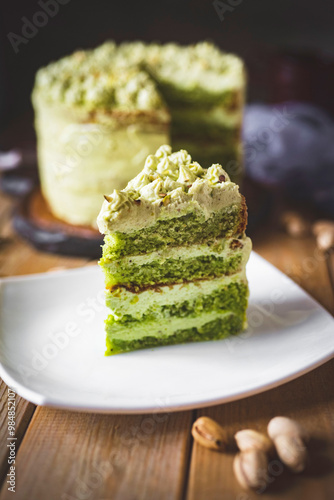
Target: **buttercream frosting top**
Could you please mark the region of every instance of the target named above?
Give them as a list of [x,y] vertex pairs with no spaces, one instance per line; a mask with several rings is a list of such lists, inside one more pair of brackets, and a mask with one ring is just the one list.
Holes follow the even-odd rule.
[[143,170],[122,190],[114,190],[110,195],[106,195],[97,222],[100,233],[107,234],[116,231],[129,232],[153,225],[157,219],[172,218],[194,211],[201,212],[207,219],[214,212],[227,206],[241,203],[241,197],[238,186],[230,180],[228,175],[221,165],[215,164],[208,169],[202,168],[200,164],[194,161],[186,150],[181,150],[173,153],[170,146],[164,145],[159,148],[155,154],[147,157]]
[[42,96],[44,100],[55,103],[62,103],[70,107],[80,107],[89,110],[101,109],[152,110],[164,108],[165,104],[157,85],[171,85],[183,92],[199,91],[212,95],[213,100],[219,98],[223,93],[243,87],[244,83],[244,70],[242,60],[235,55],[224,53],[211,43],[203,42],[189,46],[183,46],[173,43],[162,45],[154,43],[148,44],[141,42],[127,42],[117,46],[112,40],[92,50],[81,50],[48,65],[37,72],[33,96]]

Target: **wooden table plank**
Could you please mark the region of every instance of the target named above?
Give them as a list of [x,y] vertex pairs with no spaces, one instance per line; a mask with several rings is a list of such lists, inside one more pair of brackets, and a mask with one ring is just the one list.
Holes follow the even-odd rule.
[[34,248],[24,240],[17,235],[12,227],[11,220],[11,215],[14,204],[14,199],[4,194],[0,194],[0,236],[8,239],[8,243],[0,244],[0,277],[28,274],[43,272],[57,268],[74,268],[84,265],[89,262],[87,258],[67,257],[39,251]]
[[[8,414],[7,407],[8,409],[8,389],[5,383],[0,378],[0,400],[1,404],[0,411],[0,485],[5,479],[8,468],[8,450],[7,446],[8,430],[7,418]],[[18,449],[29,423],[35,409],[34,405],[26,401],[22,398],[16,395],[15,402],[16,411],[15,420],[15,426],[16,430],[15,435],[16,439],[16,449]]]
[[316,248],[314,237],[305,237],[297,240],[274,228],[259,231],[254,235],[253,240],[254,250],[290,277],[318,301],[330,312],[334,315],[334,296],[329,277],[328,272],[326,256]]
[[[0,244],[0,276],[2,277],[43,272],[60,268],[70,268],[82,266],[88,263],[87,259],[66,257],[40,252],[36,250],[15,234],[11,225],[11,216],[14,204],[14,199],[1,193],[0,198],[0,236],[8,240]],[[0,380],[0,397],[1,401],[0,416],[0,485],[5,478],[8,470],[7,430],[7,386]],[[16,399],[16,449],[18,450],[24,435],[35,409],[34,405],[17,396]]]
[[[334,359],[323,366],[300,378],[275,389],[239,401],[197,411],[197,416],[207,415],[216,420],[226,428],[232,440],[235,432],[243,428],[253,428],[265,432],[268,421],[275,415],[284,415],[295,418],[303,424],[314,437],[314,442],[324,443],[312,452],[313,464],[308,473],[295,476],[285,471],[277,476],[271,475],[273,483],[260,498],[281,500],[279,499],[328,500],[334,498],[334,474],[332,465],[334,458]],[[334,313],[334,298],[328,275],[325,258],[317,250],[312,238],[297,240],[277,231],[269,230],[253,238],[255,250],[301,285],[330,311]],[[212,452],[194,443],[192,451],[187,500],[201,500],[206,497],[212,500],[250,500],[259,498],[257,494],[243,491],[236,482],[232,470],[234,454]]]
[[[163,419],[158,415],[130,416],[110,416],[82,414],[42,408],[36,410],[17,455],[17,498],[29,498],[46,500],[80,498],[102,500],[109,498],[118,499],[182,499],[186,491],[188,500],[201,499],[251,500],[255,495],[243,492],[236,483],[232,473],[232,455],[215,453],[194,445],[192,450],[190,472],[188,467],[191,442],[190,429],[195,415],[209,414],[228,428],[231,434],[245,426],[264,430],[270,417],[280,413],[296,417],[317,437],[326,441],[328,447],[315,450],[316,465],[311,474],[297,477],[284,473],[275,479],[272,486],[261,498],[292,499],[298,498],[323,500],[334,497],[333,484],[333,473],[330,467],[330,459],[334,463],[333,423],[334,406],[333,397],[334,363],[330,362],[322,367],[284,386],[247,399],[196,412],[186,412],[168,415]],[[330,311],[334,311],[334,299],[324,258],[316,249],[312,238],[296,240],[270,227],[254,237],[255,250],[297,281]],[[0,250],[0,275],[11,275],[45,271],[55,267],[74,267],[85,264],[86,260],[61,257],[36,251],[12,233],[8,220],[8,208],[13,201],[7,199],[0,207],[0,233],[12,237],[12,242]],[[22,435],[35,408],[22,400],[19,416]],[[0,418],[5,410],[6,388],[1,384],[2,404]],[[4,483],[0,499],[10,498]],[[0,457],[0,466],[6,458],[6,454]],[[1,444],[5,437],[2,424]]]
[[330,282],[333,289],[334,289],[334,249],[333,249],[329,252],[327,260],[327,265],[329,277]]
[[[68,500],[81,498],[103,500],[109,498],[116,500],[134,499],[171,500],[182,498],[190,439],[189,429],[192,422],[192,412],[127,416],[87,414],[61,411],[39,407],[36,411],[19,451],[17,458],[17,490],[15,496],[17,500],[30,498],[36,500]],[[12,497],[5,484],[0,495],[1,500]]]
[[[190,432],[193,416],[192,412],[173,414],[157,414],[138,416],[108,416],[59,411],[45,408],[37,409],[17,455],[17,477],[16,498],[29,498],[45,500],[75,498],[110,498],[110,491],[114,499],[136,498],[155,499],[158,490],[160,499],[182,499],[189,456]],[[46,271],[55,267],[75,267],[86,263],[86,259],[75,259],[39,252],[32,248],[14,234],[8,222],[2,224],[2,234],[12,239],[11,243],[4,247],[0,255],[0,275],[6,276]],[[6,498],[12,496],[4,482],[0,498]],[[6,197],[6,217],[11,203]],[[7,390],[3,383],[4,398]],[[25,403],[33,411],[34,406]],[[7,436],[3,436],[2,443]],[[7,460],[5,454],[3,460]],[[28,410],[26,415],[28,421]]]
[[[261,499],[292,500],[298,499],[309,500],[328,500],[334,498],[334,478],[332,465],[334,457],[334,363],[332,360],[320,368],[298,379],[283,386],[243,400],[198,411],[198,416],[205,415],[214,419],[227,429],[230,439],[239,429],[250,428],[265,432],[268,421],[276,415],[284,415],[295,418],[305,426],[314,437],[326,444],[312,451],[313,465],[310,472],[295,476],[286,472],[277,475],[269,474],[273,481],[267,491],[261,495]],[[254,493],[244,492],[238,485],[232,472],[233,454],[213,452],[194,443],[193,449],[187,500],[202,500],[203,498],[231,500],[249,500],[260,497]],[[273,463],[272,470],[282,471]]]

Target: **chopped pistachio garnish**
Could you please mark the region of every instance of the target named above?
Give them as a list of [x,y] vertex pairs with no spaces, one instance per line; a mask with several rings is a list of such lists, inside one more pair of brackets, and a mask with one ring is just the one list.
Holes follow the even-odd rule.
[[143,171],[130,181],[125,189],[120,191],[116,190],[110,195],[104,197],[109,204],[109,211],[116,211],[125,203],[130,203],[139,198],[154,203],[168,196],[169,201],[184,199],[184,194],[188,194],[192,196],[197,192],[207,189],[211,190],[222,183],[221,179],[224,178],[224,182],[230,182],[229,176],[219,164],[212,165],[208,170],[203,169],[198,163],[193,163],[191,156],[184,149],[172,154],[170,146],[164,145],[159,148],[155,155],[149,155],[145,163]]
[[147,157],[143,170],[133,179],[129,182],[126,188],[120,191],[116,190],[109,196],[105,196],[105,200],[98,218],[98,224],[100,231],[107,235],[109,231],[118,230],[125,232],[152,224],[156,218],[168,218],[187,214],[192,211],[199,211],[207,218],[213,212],[225,206],[241,203],[241,196],[237,185],[230,181],[229,177],[225,170],[218,164],[213,165],[207,170],[192,160],[191,156],[184,150],[172,153],[171,146],[164,145],[159,148],[155,154]]
[[161,109],[166,106],[155,84],[171,84],[182,91],[195,91],[199,89],[213,95],[215,99],[232,89],[241,88],[244,84],[242,61],[236,56],[224,53],[212,44],[205,42],[185,47],[172,43],[163,45],[138,42],[124,43],[118,46],[112,40],[93,50],[78,51],[46,66],[37,72],[34,93],[42,96],[45,100],[90,110],[100,109],[151,110]]

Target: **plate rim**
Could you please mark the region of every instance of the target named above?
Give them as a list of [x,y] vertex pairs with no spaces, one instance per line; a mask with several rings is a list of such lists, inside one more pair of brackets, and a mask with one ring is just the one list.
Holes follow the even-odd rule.
[[[51,408],[73,411],[90,413],[111,414],[138,414],[176,412],[209,407],[231,402],[250,397],[275,388],[290,382],[308,373],[326,363],[334,358],[334,335],[333,338],[333,349],[322,355],[314,361],[308,363],[301,368],[267,383],[260,384],[250,389],[240,390],[233,394],[221,397],[212,397],[195,399],[188,403],[174,403],[170,405],[160,406],[155,406],[151,404],[143,405],[139,407],[138,402],[136,405],[107,407],[98,405],[89,406],[80,404],[71,404],[63,403],[57,398],[50,396],[46,396],[39,392],[28,387],[14,378],[9,372],[0,359],[0,376],[3,381],[21,397],[31,403],[37,406],[45,406]],[[99,265],[95,265],[88,265],[72,269],[54,270],[38,273],[19,276],[6,277],[0,279],[0,294],[3,285],[24,281],[32,281],[66,276],[80,272],[95,272]],[[334,326],[334,318],[330,312],[297,283],[270,262],[253,250],[251,253],[255,258],[260,260],[272,268],[299,289],[333,320]],[[0,309],[2,305],[0,302]]]
[[[266,384],[260,385],[253,389],[235,393],[233,395],[220,398],[208,398],[208,399],[185,404],[175,404],[163,406],[156,406],[148,405],[141,408],[137,407],[116,407],[87,406],[71,404],[65,404],[54,398],[48,398],[34,391],[15,381],[12,376],[7,372],[0,361],[0,377],[8,387],[13,390],[16,394],[34,405],[63,410],[74,411],[82,413],[115,414],[121,414],[125,415],[138,414],[174,413],[184,411],[206,408],[236,401],[257,395],[286,384],[310,372],[328,362],[334,358],[334,347],[333,352],[328,354],[317,361],[306,366],[302,369],[294,372],[287,376]],[[10,382],[14,380],[14,385]]]

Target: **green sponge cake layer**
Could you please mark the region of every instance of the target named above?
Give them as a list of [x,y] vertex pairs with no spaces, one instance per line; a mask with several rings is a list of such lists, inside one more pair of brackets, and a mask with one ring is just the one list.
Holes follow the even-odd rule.
[[221,339],[240,332],[244,327],[245,322],[244,317],[230,312],[222,313],[204,313],[191,318],[187,317],[183,318],[171,318],[164,321],[146,320],[138,322],[136,325],[132,322],[128,324],[115,322],[111,314],[106,322],[107,342],[107,355],[130,351],[137,349],[190,342],[213,340]]
[[[230,240],[220,239],[207,244],[192,245],[188,247],[178,247],[168,248],[163,251],[153,252],[145,255],[124,257],[116,260],[109,261],[103,257],[100,263],[104,270],[106,279],[106,287],[111,288],[117,285],[143,287],[155,284],[159,285],[193,280],[206,279],[210,277],[215,277],[232,274],[238,271],[249,256],[251,244],[247,237],[242,240]],[[233,243],[237,244],[235,249]]]
[[[117,315],[117,310],[111,308],[112,312],[109,321],[111,324],[111,316],[119,324],[150,320],[163,320],[175,317],[195,317],[204,311],[217,312],[229,311],[242,316],[247,306],[248,294],[247,282],[234,280],[227,284],[218,287],[209,293],[199,293],[189,294],[189,288],[187,294],[177,293],[173,293],[174,301],[160,304],[154,302],[154,296],[146,305],[144,311],[136,301],[128,307],[125,313],[121,317]],[[115,302],[107,299],[107,304]],[[154,294],[153,289],[150,294]]]
[[137,254],[144,254],[156,249],[183,244],[187,245],[208,240],[213,240],[218,237],[236,236],[242,233],[245,224],[246,212],[245,206],[234,205],[214,214],[207,220],[202,214],[198,214],[194,212],[177,218],[158,220],[155,225],[128,233],[122,233],[118,231],[112,234],[106,235],[103,250],[103,258],[110,260],[123,256]]
[[224,309],[233,309],[233,307],[245,307],[248,287],[244,269],[240,272],[232,275],[206,280],[201,280],[162,286],[155,286],[140,290],[134,291],[122,286],[116,287],[110,291],[106,290],[106,303],[117,321],[127,321],[131,319],[139,320],[144,317],[166,318],[174,314],[181,315],[191,314],[195,311],[200,312],[207,309],[215,308],[209,304],[220,304],[216,307]]
[[[174,136],[178,139],[186,134],[195,135],[195,139],[201,139],[205,137],[212,140],[218,138],[220,139],[219,143],[223,143],[231,145],[235,144],[240,145],[240,120],[238,116],[238,122],[235,126],[232,118],[223,117],[225,118],[222,122],[219,118],[219,114],[217,111],[215,119],[213,119],[214,113],[207,110],[203,110],[199,112],[200,120],[197,114],[198,109],[189,111],[182,109],[179,110],[174,110],[174,116],[175,116],[171,130],[172,137]],[[197,120],[192,119],[196,113]],[[202,133],[205,129],[205,135]],[[230,119],[230,123],[226,122]]]

